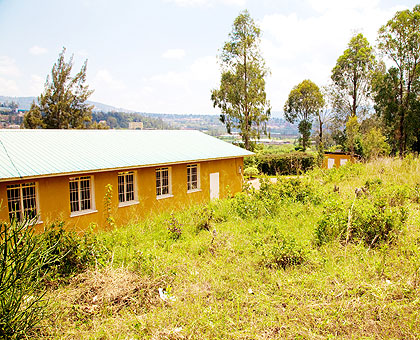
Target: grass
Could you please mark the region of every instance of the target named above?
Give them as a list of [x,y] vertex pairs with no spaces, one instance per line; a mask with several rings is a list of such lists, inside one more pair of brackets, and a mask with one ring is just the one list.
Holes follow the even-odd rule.
[[[358,164],[329,171],[318,169],[299,179],[279,179],[278,184],[266,184],[261,193],[251,190],[229,200],[223,200],[171,214],[161,214],[140,223],[119,227],[98,236],[111,254],[107,265],[91,268],[75,277],[69,283],[47,291],[55,318],[45,321],[39,331],[39,338],[66,339],[353,339],[415,339],[420,337],[419,311],[420,307],[420,229],[419,196],[416,185],[420,183],[420,160],[411,157],[406,159],[385,159],[364,165]],[[409,216],[396,240],[370,247],[361,241],[347,242],[337,239],[317,247],[315,243],[315,229],[323,215],[325,202],[333,195],[339,195],[347,204],[355,199],[355,189],[380,179],[382,192],[393,205],[407,209]],[[176,301],[164,301],[159,296],[158,288],[162,288]],[[170,230],[176,224],[176,238]]]

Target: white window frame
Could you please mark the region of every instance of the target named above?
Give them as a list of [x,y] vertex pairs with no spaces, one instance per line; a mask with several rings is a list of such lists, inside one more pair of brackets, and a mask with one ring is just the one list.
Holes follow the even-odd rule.
[[[201,179],[200,172],[200,164],[188,164],[187,167],[187,193],[191,193],[201,191],[201,182],[200,177]],[[194,168],[194,166],[197,170],[197,179],[196,183],[197,187],[195,188],[191,188],[192,186],[191,176],[189,173],[189,169]]]
[[[156,189],[156,198],[158,199],[162,199],[170,197],[173,197],[172,192],[172,168],[170,167],[161,167],[155,169]],[[168,193],[162,194],[158,194],[158,189],[163,187],[163,177],[160,175],[167,170],[168,174]],[[159,187],[158,184],[158,173],[160,173],[159,180]]]
[[[19,220],[20,222],[24,217],[24,206],[23,187],[28,185],[33,184],[35,196],[34,198],[35,200],[35,216],[37,216],[37,220],[36,223],[38,224],[43,223],[41,219],[40,218],[40,206],[39,201],[38,186],[38,182],[32,181],[34,182],[25,182],[7,185],[6,190],[7,194],[11,189],[18,189],[19,191],[19,201],[20,209],[17,211],[13,211],[15,212],[19,212],[21,217]],[[9,220],[11,220],[11,215],[12,213],[9,208],[9,198],[6,194],[7,198],[8,206]]]
[[[69,177],[69,183],[70,205],[70,217],[80,216],[83,215],[97,212],[95,203],[94,176],[90,175],[85,175],[81,176]],[[88,209],[80,210],[81,206],[81,196],[80,181],[89,178],[90,184],[89,190],[90,194],[90,208]],[[78,204],[79,210],[71,211],[72,207],[71,206],[72,202],[71,201],[71,190],[70,186],[72,182],[77,182],[78,184]]]
[[[139,203],[138,199],[137,188],[137,171],[124,171],[122,172],[118,172],[118,197],[119,207],[123,207],[137,204]],[[128,201],[127,200],[123,201],[120,201],[120,177],[124,176],[123,177],[124,179],[124,183],[123,187],[124,191],[123,194],[125,198],[127,193],[126,190],[126,179],[127,175],[129,175],[132,174],[133,176],[133,199]]]

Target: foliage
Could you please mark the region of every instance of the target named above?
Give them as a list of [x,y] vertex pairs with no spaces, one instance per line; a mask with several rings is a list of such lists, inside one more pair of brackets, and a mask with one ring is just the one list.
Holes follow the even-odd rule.
[[136,113],[114,112],[92,112],[92,122],[106,121],[107,125],[112,129],[128,129],[130,122],[142,122],[144,129],[170,129],[172,126],[164,121],[159,117],[151,117],[141,114]]
[[108,258],[109,254],[106,248],[91,229],[80,236],[73,231],[67,231],[64,227],[64,222],[56,222],[47,227],[42,234],[35,237],[40,240],[41,248],[45,251],[51,248],[54,259],[42,267],[47,273],[44,279],[45,283],[52,285],[61,281],[66,281],[71,277],[91,267],[105,264]]
[[4,222],[0,226],[0,320],[0,338],[5,339],[20,339],[30,335],[34,328],[46,315],[47,302],[44,298],[45,293],[40,288],[46,273],[46,267],[58,258],[55,254],[56,244],[45,245],[42,238],[34,236],[34,226],[37,219],[20,221],[12,220],[10,224]]
[[363,150],[364,158],[369,160],[376,158],[380,156],[385,156],[389,155],[390,151],[390,145],[386,142],[386,138],[380,129],[376,127],[373,127],[364,134],[361,139],[361,143]]
[[377,72],[374,87],[375,95],[375,110],[384,118],[389,128],[388,140],[396,139],[396,146],[401,156],[411,147],[418,136],[420,122],[418,118],[420,106],[418,98],[420,91],[419,77],[420,49],[420,5],[416,5],[412,11],[408,10],[400,11],[379,30],[378,45],[379,50],[395,64],[386,72],[383,67]]
[[334,111],[345,121],[351,116],[356,116],[361,117],[367,114],[369,109],[370,77],[376,63],[373,49],[363,34],[359,33],[351,38],[348,47],[338,59],[336,64],[332,71],[331,79],[334,85],[332,94]]
[[165,222],[168,224],[167,230],[168,228],[169,237],[174,240],[178,240],[182,235],[182,226],[183,226],[174,215],[172,213],[170,219]]
[[89,90],[87,85],[85,85],[86,78],[87,60],[83,65],[80,71],[72,78],[71,73],[73,65],[73,57],[66,63],[64,56],[66,50],[64,47],[56,63],[53,66],[51,73],[51,79],[47,77],[44,92],[38,98],[38,103],[33,102],[30,109],[24,118],[23,124],[25,128],[72,129],[78,129],[87,128],[91,120],[92,106],[88,105],[86,101],[93,91]]
[[244,176],[250,177],[254,177],[258,176],[259,172],[258,168],[253,166],[249,167],[248,167],[244,169]]
[[263,266],[274,269],[284,269],[303,264],[308,261],[307,256],[308,251],[292,237],[287,237],[281,234],[274,234],[267,237],[261,241],[256,243],[260,253],[261,259],[260,261]]
[[363,241],[368,247],[376,246],[385,242],[393,242],[398,236],[406,220],[406,213],[405,208],[400,205],[396,208],[381,196],[379,192],[371,192],[362,190],[360,193],[367,196],[359,197],[357,196],[351,204],[336,197],[332,197],[326,202],[322,218],[319,221],[315,230],[316,245],[321,245],[336,239],[346,242],[351,242]]
[[304,151],[306,150],[311,133],[312,123],[312,116],[319,116],[319,112],[325,104],[323,96],[318,86],[310,80],[304,80],[292,89],[284,106],[284,109],[286,120],[291,123],[295,123],[295,121],[299,121],[298,128],[301,135],[302,146]]
[[205,230],[205,231],[209,231],[211,227],[211,223],[214,218],[213,213],[213,209],[207,205],[206,205],[201,208],[194,214],[194,218],[196,226],[196,231],[199,232]]
[[270,116],[270,104],[266,97],[265,86],[265,78],[268,72],[259,50],[260,34],[260,29],[245,9],[234,21],[233,27],[229,36],[230,40],[225,43],[219,57],[221,64],[222,71],[219,89],[213,89],[210,96],[214,106],[220,108],[222,112],[220,119],[226,126],[228,133],[233,129],[239,129],[245,148],[249,150],[252,148],[252,140],[260,137],[260,131],[266,133],[266,123]]
[[350,150],[351,155],[355,155],[356,144],[358,141],[360,137],[359,130],[360,126],[358,122],[357,116],[352,116],[348,118],[346,125],[346,135],[347,137],[346,142],[346,146],[348,150]]
[[295,175],[303,173],[313,168],[316,164],[316,155],[302,152],[290,152],[292,153],[280,154],[264,154],[256,156],[256,161],[258,168],[259,172],[268,175]]
[[113,217],[112,208],[112,204],[113,188],[111,184],[107,184],[105,187],[104,206],[104,210],[106,225],[110,228],[115,227],[115,218]]

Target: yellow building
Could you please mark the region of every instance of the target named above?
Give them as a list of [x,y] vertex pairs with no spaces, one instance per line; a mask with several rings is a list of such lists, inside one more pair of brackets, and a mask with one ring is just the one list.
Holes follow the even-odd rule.
[[329,169],[335,167],[337,168],[344,165],[348,162],[354,163],[356,159],[349,154],[344,152],[337,151],[335,152],[325,152],[324,156],[323,167]]
[[225,197],[241,190],[243,158],[253,153],[197,131],[133,130],[0,130],[0,219],[5,222],[13,216],[20,219],[25,215],[37,215],[40,227],[55,220],[64,220],[69,227],[84,231],[90,223],[95,223],[102,227],[106,226],[106,218],[112,216],[119,225],[134,219],[140,219],[157,212],[179,209],[194,203],[206,202],[211,199]]

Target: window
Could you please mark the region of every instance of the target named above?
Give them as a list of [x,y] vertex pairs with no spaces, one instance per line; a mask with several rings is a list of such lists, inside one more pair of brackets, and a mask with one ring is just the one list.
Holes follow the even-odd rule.
[[94,210],[93,202],[92,197],[92,181],[91,176],[83,176],[81,177],[76,177],[70,178],[69,186],[70,190],[70,203],[71,211],[72,215],[79,212],[88,212]]
[[135,186],[135,175],[134,171],[129,171],[127,172],[122,172],[118,173],[118,194],[120,206],[123,205],[134,203],[136,203]]
[[17,184],[7,186],[7,195],[8,203],[9,217],[11,220],[14,218],[19,221],[25,218],[34,218],[37,214],[36,186],[35,182],[31,182],[27,183]]
[[199,166],[196,164],[192,165],[187,165],[187,188],[188,192],[196,191],[200,189],[200,179],[199,174],[200,176],[199,170]]
[[157,168],[156,171],[156,194],[158,198],[161,197],[166,197],[171,196],[171,177],[170,168]]

